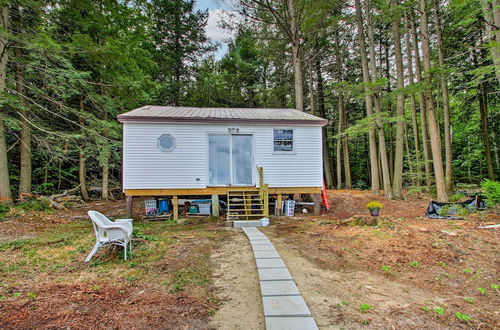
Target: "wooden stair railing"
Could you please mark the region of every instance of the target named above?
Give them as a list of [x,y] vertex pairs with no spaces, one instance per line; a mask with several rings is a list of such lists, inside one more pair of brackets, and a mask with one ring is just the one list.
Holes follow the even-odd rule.
[[227,196],[228,211],[227,212],[227,220],[245,220],[258,219],[269,216],[268,187],[268,185],[264,183],[263,174],[263,167],[257,167],[259,175],[259,187],[254,190],[232,190],[228,191]]

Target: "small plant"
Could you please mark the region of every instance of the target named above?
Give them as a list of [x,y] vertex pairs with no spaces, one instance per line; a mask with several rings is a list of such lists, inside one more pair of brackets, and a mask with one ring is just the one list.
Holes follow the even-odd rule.
[[129,268],[134,268],[138,266],[139,265],[135,262],[130,262],[128,265]]
[[183,285],[178,283],[174,283],[169,291],[171,293],[176,293],[182,291],[184,289]]
[[472,298],[468,297],[464,297],[464,300],[470,303],[474,303],[474,300]]
[[442,267],[446,267],[447,265],[445,262],[441,261],[440,260],[439,265]]
[[392,268],[388,265],[383,265],[382,267],[381,265],[381,270],[387,272],[389,272],[391,269]]
[[425,312],[429,312],[431,309],[427,306],[423,306],[421,309]]
[[99,285],[93,285],[92,288],[93,291],[98,292],[101,290],[101,286]]
[[37,295],[35,292],[30,292],[26,295],[32,300],[36,300],[38,296]]
[[466,274],[472,274],[473,272],[473,270],[469,268],[467,268],[462,271]]
[[456,193],[454,194],[449,197],[449,201],[452,202],[456,202],[461,200],[465,198],[466,196],[464,194],[460,193]]
[[368,320],[362,320],[360,323],[363,325],[369,325],[370,321]]
[[366,206],[369,210],[379,210],[383,208],[383,204],[379,202],[375,201],[371,201],[373,202],[369,202]]
[[18,297],[22,296],[22,292],[16,292],[11,296],[14,297]]
[[500,285],[492,283],[490,287],[492,288],[490,289],[496,290],[498,293],[499,288],[500,290]]
[[434,311],[438,316],[440,316],[444,315],[445,311],[444,307],[436,307],[435,306]]
[[344,300],[343,299],[340,303],[340,305],[344,306],[348,306],[349,304],[350,303]]
[[476,289],[483,295],[486,294],[486,290],[487,289],[480,287]]
[[490,207],[492,207],[500,204],[500,182],[495,181],[487,179],[486,179],[481,183],[481,187],[485,194],[487,199],[486,200],[486,205]]
[[372,308],[373,307],[368,304],[364,303],[359,306],[359,310],[362,312],[367,312],[371,310]]
[[419,262],[415,260],[410,262],[409,261],[409,266],[413,268],[418,268],[419,266]]
[[460,313],[461,312],[456,312],[455,315],[458,320],[463,321],[472,321],[472,317],[466,314]]

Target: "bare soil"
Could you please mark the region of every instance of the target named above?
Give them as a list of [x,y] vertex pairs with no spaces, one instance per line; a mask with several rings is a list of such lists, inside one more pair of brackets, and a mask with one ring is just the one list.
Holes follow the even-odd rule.
[[231,239],[222,243],[219,248],[214,250],[212,257],[215,266],[214,281],[215,290],[217,297],[221,299],[221,305],[212,318],[212,325],[217,329],[235,329],[256,330],[265,329],[262,303],[260,295],[259,281],[253,254],[248,240],[241,230],[237,230],[237,234],[231,237]]
[[[500,292],[491,285],[499,284],[498,273],[499,267],[498,230],[477,229],[479,224],[500,222],[498,214],[484,213],[467,216],[464,221],[431,220],[423,217],[428,200],[389,201],[365,192],[331,191],[330,196],[333,210],[318,217],[294,218],[276,220],[282,223],[265,230],[275,243],[294,277],[320,328],[357,328],[363,326],[374,328],[473,328],[492,329],[500,327]],[[394,225],[384,228],[365,226],[336,225],[333,220],[368,214],[365,205],[371,200],[378,200],[385,205],[380,214]],[[467,314],[472,320],[460,320],[456,313]],[[362,304],[368,305],[369,311],[362,311]],[[481,293],[478,288],[485,288],[485,294]]]

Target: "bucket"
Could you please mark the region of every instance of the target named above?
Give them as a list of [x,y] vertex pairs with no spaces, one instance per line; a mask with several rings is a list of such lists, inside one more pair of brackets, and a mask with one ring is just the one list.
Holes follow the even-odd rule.
[[267,218],[262,218],[261,220],[260,218],[261,226],[269,226],[270,220]]

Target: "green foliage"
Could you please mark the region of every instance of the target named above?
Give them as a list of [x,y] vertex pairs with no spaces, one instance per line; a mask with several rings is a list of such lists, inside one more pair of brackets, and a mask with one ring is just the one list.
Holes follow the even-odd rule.
[[0,203],[0,220],[4,218],[9,212],[10,211],[10,207],[8,205]]
[[466,314],[460,313],[461,312],[456,312],[455,315],[458,320],[463,321],[472,321],[472,317]]
[[462,200],[466,197],[464,194],[460,193],[456,193],[450,196],[449,197],[449,201],[452,202],[456,202]]
[[370,311],[372,308],[372,306],[368,304],[364,303],[359,306],[359,310],[364,313]]
[[438,316],[440,316],[444,315],[445,311],[445,308],[443,307],[436,307],[435,306],[434,311]]
[[383,265],[382,267],[381,265],[381,270],[387,272],[389,272],[391,269],[391,267],[387,265]]
[[482,295],[486,294],[486,289],[481,287],[478,287],[477,289]]
[[487,199],[486,201],[486,205],[492,207],[500,204],[500,182],[495,181],[487,179],[486,179],[481,183],[481,187],[485,194]]
[[415,260],[410,262],[409,261],[409,266],[413,268],[418,268],[420,264],[419,263],[419,262]]

